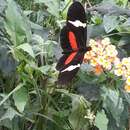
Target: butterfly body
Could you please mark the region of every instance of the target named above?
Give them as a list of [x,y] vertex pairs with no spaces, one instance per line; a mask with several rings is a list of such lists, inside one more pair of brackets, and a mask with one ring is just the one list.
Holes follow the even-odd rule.
[[62,29],[60,35],[60,41],[61,47],[63,50],[62,54],[64,55],[59,59],[56,68],[59,72],[58,81],[58,83],[62,84],[66,84],[70,82],[76,74],[78,71],[83,60],[85,52],[90,50],[90,47],[86,47],[87,33],[86,20],[85,11],[82,5],[78,2],[74,2],[70,7],[68,11],[66,24]]

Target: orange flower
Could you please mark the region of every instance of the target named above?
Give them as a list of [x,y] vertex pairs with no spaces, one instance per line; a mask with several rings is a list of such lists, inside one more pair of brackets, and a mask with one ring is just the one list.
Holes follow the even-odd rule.
[[94,71],[95,75],[99,75],[103,72],[103,68],[99,65],[97,65],[94,67]]
[[128,85],[126,84],[124,88],[126,92],[130,93],[130,85]]

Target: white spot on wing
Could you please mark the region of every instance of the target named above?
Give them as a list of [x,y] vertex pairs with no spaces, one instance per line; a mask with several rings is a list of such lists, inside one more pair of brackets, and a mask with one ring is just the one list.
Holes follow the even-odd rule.
[[71,20],[67,21],[73,25],[73,26],[77,27],[81,27],[85,28],[86,27],[86,23],[82,23],[82,22],[78,20],[74,21],[69,21]]
[[81,64],[76,64],[78,65],[71,65],[65,69],[60,72],[71,71],[81,66],[79,65]]

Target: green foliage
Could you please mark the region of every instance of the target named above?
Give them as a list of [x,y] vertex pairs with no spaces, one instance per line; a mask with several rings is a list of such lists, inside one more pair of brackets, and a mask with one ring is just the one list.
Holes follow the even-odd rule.
[[102,112],[98,112],[95,120],[95,124],[99,129],[100,130],[107,130],[108,119],[107,118],[104,111],[100,111]]
[[103,21],[104,27],[106,32],[109,33],[115,29],[119,23],[118,18],[117,20],[117,16],[114,16],[104,15]]
[[15,103],[15,105],[20,112],[23,112],[28,99],[28,94],[26,88],[23,87],[21,88],[13,94],[13,98]]
[[30,41],[31,33],[30,27],[28,26],[30,26],[27,21],[26,18],[27,17],[24,17],[21,10],[20,9],[13,0],[9,0],[7,1],[8,3],[5,15],[6,18],[5,23],[5,28],[7,32],[10,36],[10,39],[15,46],[16,46],[24,42],[29,41]]
[[[103,73],[102,75],[98,76],[93,75],[90,71],[91,67],[85,64],[82,66],[80,71],[72,84],[64,87],[56,84],[58,73],[55,68],[57,59],[61,54],[59,47],[59,34],[60,28],[62,28],[65,22],[67,10],[72,1],[73,0],[36,0],[32,1],[28,0],[1,0],[0,3],[0,130],[68,130],[91,130],[95,129],[104,130],[124,130],[128,129],[130,95],[123,90],[123,81],[115,77],[110,73]],[[93,2],[89,1],[87,10],[88,24],[88,35],[87,33],[88,40],[91,38],[104,37],[109,36],[114,44],[115,44],[120,51],[121,55],[129,56],[130,40],[129,35],[130,31],[129,22],[129,10],[127,9],[130,5],[129,0],[94,0]]]

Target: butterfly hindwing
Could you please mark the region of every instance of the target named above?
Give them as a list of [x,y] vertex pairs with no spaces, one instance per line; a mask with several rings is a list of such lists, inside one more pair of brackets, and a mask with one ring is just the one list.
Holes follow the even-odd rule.
[[[77,73],[80,67],[83,60],[84,54],[85,53],[75,52],[76,53],[72,60],[67,63],[69,64],[60,65],[63,67],[60,69],[60,72],[58,76],[58,83],[62,84],[66,84],[70,82],[74,77]],[[75,54],[73,53],[71,53],[65,60],[64,58],[64,64],[66,60],[67,61],[69,57],[71,57],[72,54]],[[62,58],[66,57],[65,56],[64,54],[63,57],[60,58],[63,60]],[[59,65],[61,63],[62,64],[62,62],[60,62],[60,59],[59,61]]]

